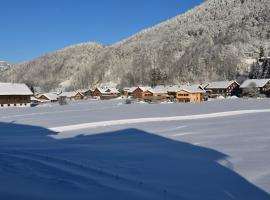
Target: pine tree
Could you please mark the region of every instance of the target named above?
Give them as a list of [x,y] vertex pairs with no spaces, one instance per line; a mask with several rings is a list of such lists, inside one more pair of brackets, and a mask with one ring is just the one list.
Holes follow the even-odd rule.
[[265,51],[263,47],[264,46],[260,46],[259,54],[259,58],[265,57]]

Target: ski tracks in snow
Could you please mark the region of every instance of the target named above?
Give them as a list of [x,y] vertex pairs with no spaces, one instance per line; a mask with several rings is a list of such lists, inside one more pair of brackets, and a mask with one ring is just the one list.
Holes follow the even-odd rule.
[[69,135],[64,133],[67,132],[76,131],[84,129],[88,129],[95,128],[112,126],[127,125],[144,123],[163,122],[181,121],[192,120],[207,119],[223,117],[235,116],[248,114],[265,113],[269,113],[270,109],[260,109],[256,110],[240,110],[236,111],[220,112],[204,114],[189,115],[179,116],[161,117],[143,118],[124,119],[120,120],[113,120],[96,122],[86,123],[71,125],[48,128],[52,131],[57,132],[59,133],[56,135],[52,135],[53,138],[58,139],[59,139],[77,136],[73,134]]

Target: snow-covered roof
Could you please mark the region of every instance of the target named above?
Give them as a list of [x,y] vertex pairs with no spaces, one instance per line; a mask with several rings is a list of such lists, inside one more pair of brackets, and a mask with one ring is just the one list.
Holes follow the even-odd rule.
[[130,88],[129,89],[130,94],[131,93],[135,91],[137,87],[132,87]]
[[165,86],[161,85],[160,86],[156,86],[156,87],[150,89],[151,92],[154,93],[167,93],[167,88]]
[[45,94],[40,94],[39,97],[44,96],[48,99],[52,101],[56,101],[58,99],[58,95],[55,93],[43,93]]
[[206,89],[225,89],[229,87],[229,86],[235,82],[237,81],[215,81],[217,82],[212,82],[208,84],[210,85],[206,86]]
[[105,93],[115,93],[113,94],[118,93],[116,94],[121,93],[115,88],[107,88],[106,90],[105,88]]
[[91,89],[80,89],[75,92],[78,92],[82,94],[85,93],[89,91],[91,91]]
[[199,85],[192,85],[190,86],[181,86],[179,90],[178,91],[184,90],[185,91],[192,93],[205,93],[205,90],[201,89]]
[[142,86],[138,87],[135,89],[139,88],[144,92],[149,91],[147,90],[152,90],[152,88],[150,87],[140,87]]
[[75,96],[78,92],[63,92],[58,96],[62,97],[66,97],[70,98]]
[[115,88],[95,88],[98,90],[103,94],[107,94],[114,93],[115,95],[115,93],[119,94],[120,92]]
[[264,87],[270,80],[270,79],[248,79],[247,81],[246,79],[240,87],[241,88],[247,88],[249,87],[251,83],[255,83],[256,85],[256,87]]
[[0,95],[33,95],[32,91],[25,85],[27,84],[15,83],[0,83]]
[[203,88],[205,88],[210,84],[208,83],[202,83],[204,84],[200,84],[201,88],[205,89]]

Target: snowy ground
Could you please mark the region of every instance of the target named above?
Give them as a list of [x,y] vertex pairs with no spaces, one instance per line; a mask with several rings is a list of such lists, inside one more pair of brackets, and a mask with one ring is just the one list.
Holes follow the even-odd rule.
[[0,110],[0,199],[75,199],[140,199],[214,199],[238,199],[249,200],[270,199],[270,131],[269,127],[270,117],[270,99],[256,100],[231,99],[208,102],[200,104],[137,104],[125,105],[123,100],[99,101],[83,101],[65,106],[51,105],[32,108],[12,108]]

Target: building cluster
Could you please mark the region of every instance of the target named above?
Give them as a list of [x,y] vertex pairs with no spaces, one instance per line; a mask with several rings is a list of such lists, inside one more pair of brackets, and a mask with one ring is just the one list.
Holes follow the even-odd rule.
[[0,107],[29,106],[33,103],[38,104],[38,103],[57,102],[71,100],[79,100],[91,98],[102,99],[100,100],[112,99],[120,97],[127,97],[147,102],[155,102],[170,101],[188,103],[186,102],[197,103],[205,101],[209,98],[213,98],[235,96],[241,97],[245,96],[256,97],[260,95],[270,97],[270,79],[249,79],[240,84],[235,81],[218,81],[205,84],[189,85],[180,85],[166,86],[162,85],[154,87],[147,87],[143,86],[133,87],[127,87],[120,90],[113,88],[100,88],[79,90],[72,92],[51,93],[33,94],[29,88],[25,84],[5,83],[0,83]]

